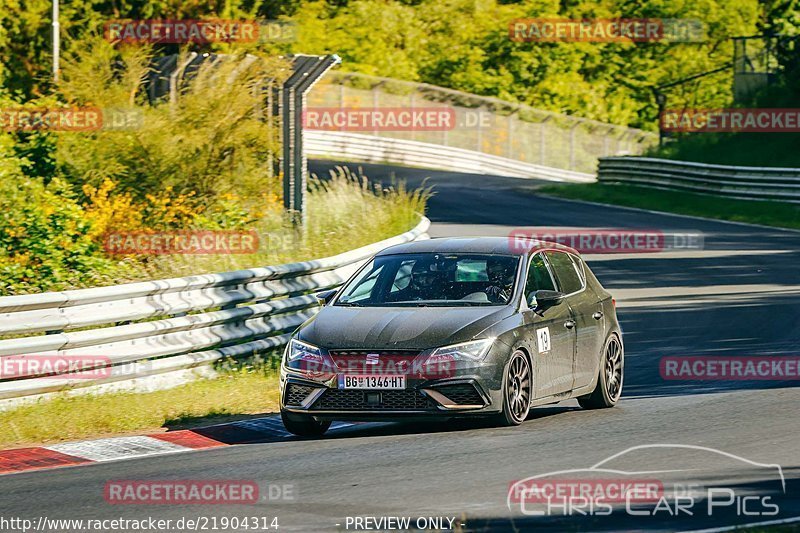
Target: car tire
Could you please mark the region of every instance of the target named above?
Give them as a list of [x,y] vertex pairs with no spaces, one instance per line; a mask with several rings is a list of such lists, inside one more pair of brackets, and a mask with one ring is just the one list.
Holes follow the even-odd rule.
[[522,350],[515,350],[504,370],[503,383],[502,387],[503,405],[501,412],[496,415],[496,422],[503,426],[518,426],[524,421],[529,412],[533,389],[533,374],[529,359]]
[[318,437],[323,435],[330,427],[332,421],[318,421],[313,416],[301,414],[291,413],[281,409],[281,417],[284,427],[291,433],[297,436],[306,437]]
[[578,398],[579,405],[585,409],[594,409],[609,408],[616,405],[621,395],[624,375],[624,353],[622,344],[617,334],[612,334],[607,340],[601,355],[597,384],[592,393]]

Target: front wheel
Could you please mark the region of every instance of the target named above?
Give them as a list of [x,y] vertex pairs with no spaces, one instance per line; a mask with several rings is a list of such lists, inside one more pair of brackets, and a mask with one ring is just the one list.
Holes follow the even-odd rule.
[[516,426],[521,424],[526,418],[530,409],[532,393],[532,375],[530,363],[524,352],[517,350],[512,355],[505,373],[503,383],[503,409],[497,416],[498,423],[507,426]]
[[612,408],[618,402],[622,391],[624,364],[624,356],[621,342],[618,336],[614,334],[609,337],[606,343],[600,363],[599,373],[596,388],[591,394],[578,398],[579,405],[586,409]]
[[323,435],[331,425],[331,421],[318,421],[309,415],[302,414],[290,413],[282,409],[281,416],[283,424],[288,431],[295,435],[303,437],[317,437]]

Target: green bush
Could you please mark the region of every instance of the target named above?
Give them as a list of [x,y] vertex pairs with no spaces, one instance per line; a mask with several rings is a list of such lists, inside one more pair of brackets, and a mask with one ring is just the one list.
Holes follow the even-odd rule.
[[109,275],[115,266],[114,262],[99,253],[99,244],[90,237],[91,222],[86,219],[83,208],[76,200],[68,185],[59,179],[54,179],[47,185],[37,178],[3,176],[0,180],[0,279],[4,293],[36,292],[45,288],[51,289],[99,283],[110,280]]

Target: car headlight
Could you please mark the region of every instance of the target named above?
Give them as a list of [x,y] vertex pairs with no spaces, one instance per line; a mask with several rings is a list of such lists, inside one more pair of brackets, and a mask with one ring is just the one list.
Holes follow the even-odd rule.
[[287,346],[285,354],[284,368],[303,374],[307,378],[323,381],[327,380],[334,376],[336,371],[336,365],[329,355],[325,353],[319,348],[295,339],[292,339]]
[[302,358],[309,360],[322,360],[322,354],[319,348],[302,342],[295,339],[292,339],[287,347],[286,354],[286,361],[291,362]]
[[429,361],[444,360],[458,360],[474,362],[483,361],[488,353],[496,338],[488,338],[437,348],[429,355]]

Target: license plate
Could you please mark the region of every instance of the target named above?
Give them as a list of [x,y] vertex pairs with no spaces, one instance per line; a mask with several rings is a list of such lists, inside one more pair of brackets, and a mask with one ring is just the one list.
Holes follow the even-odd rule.
[[406,388],[406,376],[400,375],[356,375],[340,374],[338,378],[339,389],[356,389],[379,390],[400,390]]

